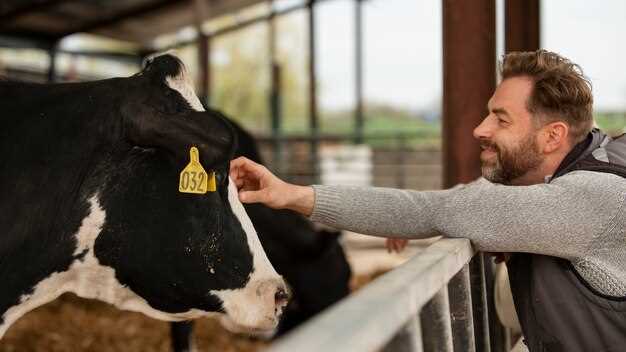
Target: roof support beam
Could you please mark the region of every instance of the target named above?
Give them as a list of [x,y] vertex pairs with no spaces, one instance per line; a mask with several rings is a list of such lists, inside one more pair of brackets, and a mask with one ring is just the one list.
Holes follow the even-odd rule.
[[13,8],[9,9],[4,8],[9,6],[6,4],[0,6],[0,23],[3,24],[23,15],[44,10],[67,1],[69,0],[39,0],[37,1],[31,1],[21,6],[17,6]]
[[[303,4],[298,4],[279,11],[273,11],[269,14],[263,15],[239,22],[235,24],[227,26],[205,34],[213,38],[231,33],[256,24],[266,22],[272,18],[276,18],[288,15],[296,11],[305,10],[309,7],[308,3]],[[167,50],[182,47],[194,43],[196,39],[181,41],[164,48],[160,48],[160,50]],[[315,0],[316,3],[320,3],[327,0]]]
[[270,119],[272,142],[272,160],[273,170],[280,175],[284,172],[283,160],[282,155],[283,144],[280,138],[282,134],[282,107],[281,68],[276,47],[277,43],[277,39],[275,14],[274,3],[270,0],[269,5],[271,9],[271,13],[268,22],[268,48],[270,71],[270,90],[269,95]]
[[155,2],[150,3],[131,8],[121,12],[113,16],[102,18],[92,22],[89,22],[59,35],[60,38],[76,33],[84,32],[88,32],[96,30],[119,23],[125,20],[135,17],[143,16],[153,12],[159,11],[188,0],[160,0]]
[[22,43],[19,45],[26,43],[31,43],[36,46],[39,47],[49,48],[59,41],[56,35],[52,35],[47,33],[43,33],[39,31],[23,30],[0,30],[0,37],[14,43]]
[[514,51],[534,51],[540,49],[540,0],[505,0],[505,52],[508,53]]
[[3,33],[0,36],[0,47],[16,49],[30,49],[30,48],[47,50],[53,47],[57,42],[49,39],[35,38],[26,36],[14,35],[10,35]]
[[[316,137],[319,135],[319,120],[318,115],[317,92],[316,47],[316,30],[315,7],[315,0],[309,0],[307,5],[308,7],[307,13],[308,35],[308,61],[309,95],[309,132],[311,136]],[[310,152],[313,169],[313,183],[319,183],[319,142],[316,138],[312,138],[310,146]]]
[[478,142],[473,138],[473,130],[486,114],[486,103],[494,91],[496,79],[495,0],[456,1],[452,0],[442,0],[443,46],[443,126],[444,187],[450,187],[456,184],[469,182],[480,176],[480,150]]
[[198,43],[198,63],[200,79],[199,95],[202,102],[208,106],[210,102],[211,90],[211,38],[201,34],[197,37]]
[[49,60],[49,64],[47,76],[47,82],[50,83],[54,83],[56,80],[56,66],[57,50],[56,46],[48,50]]
[[362,6],[362,0],[355,0],[355,12],[354,27],[355,33],[355,116],[355,143],[359,144],[363,143],[364,123],[363,92],[363,26],[362,15],[363,11]]

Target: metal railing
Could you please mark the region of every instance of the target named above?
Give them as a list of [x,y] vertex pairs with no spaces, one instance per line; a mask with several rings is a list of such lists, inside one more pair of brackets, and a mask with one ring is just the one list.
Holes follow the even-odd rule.
[[468,239],[442,239],[433,244],[401,266],[387,273],[354,294],[326,310],[291,333],[280,339],[269,348],[268,352],[369,351],[435,351],[439,352],[456,351],[504,351],[504,345],[490,337],[490,323],[483,254],[476,254]]

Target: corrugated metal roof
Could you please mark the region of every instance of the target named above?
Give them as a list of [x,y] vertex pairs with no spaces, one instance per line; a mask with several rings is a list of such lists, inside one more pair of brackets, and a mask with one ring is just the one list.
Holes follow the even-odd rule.
[[102,35],[112,38],[133,42],[144,46],[159,35],[175,31],[180,28],[242,9],[249,6],[267,1],[265,0],[68,0],[2,0],[0,4],[0,35],[17,38],[30,39],[45,42],[54,42],[61,38],[76,33],[84,32]]

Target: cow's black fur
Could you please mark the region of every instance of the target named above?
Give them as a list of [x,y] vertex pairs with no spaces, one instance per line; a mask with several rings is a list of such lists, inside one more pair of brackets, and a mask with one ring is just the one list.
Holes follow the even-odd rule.
[[[241,225],[233,215],[227,198],[228,164],[234,153],[235,137],[230,126],[218,112],[194,112],[180,94],[166,85],[165,77],[181,72],[180,62],[172,56],[163,56],[156,59],[136,76],[92,82],[45,85],[0,81],[0,229],[0,324],[7,309],[19,303],[20,296],[31,293],[36,284],[53,273],[67,270],[72,261],[86,254],[72,255],[77,245],[75,237],[83,219],[89,214],[89,198],[98,193],[101,207],[106,211],[106,221],[95,245],[95,254],[101,264],[114,268],[118,280],[147,300],[152,307],[167,312],[184,312],[192,307],[217,312],[220,308],[219,300],[207,290],[243,287],[252,271],[252,257]],[[178,174],[189,161],[189,147],[197,145],[204,169],[217,171],[217,192],[201,196],[178,193]],[[214,274],[208,270],[212,267],[219,268]]]

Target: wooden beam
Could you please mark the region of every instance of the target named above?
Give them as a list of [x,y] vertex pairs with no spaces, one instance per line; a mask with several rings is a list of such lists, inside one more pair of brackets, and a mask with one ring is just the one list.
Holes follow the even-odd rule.
[[117,24],[124,21],[135,17],[139,17],[171,7],[188,0],[159,0],[153,2],[127,9],[109,17],[99,18],[97,20],[85,23],[59,35],[60,38],[76,33],[88,32],[100,29]]
[[540,0],[505,0],[505,52],[508,53],[514,51],[534,51],[540,49]]
[[50,7],[69,1],[67,0],[37,0],[24,3],[23,0],[20,5],[11,8],[7,3],[2,4],[0,1],[0,27],[5,26],[15,19],[26,14],[37,12],[49,9]]
[[465,1],[443,0],[443,146],[444,168],[444,187],[450,187],[460,183],[469,183],[481,175],[480,164],[480,148],[472,133],[474,128],[479,125],[486,113],[486,105],[494,90],[496,81],[495,0],[483,0]]

